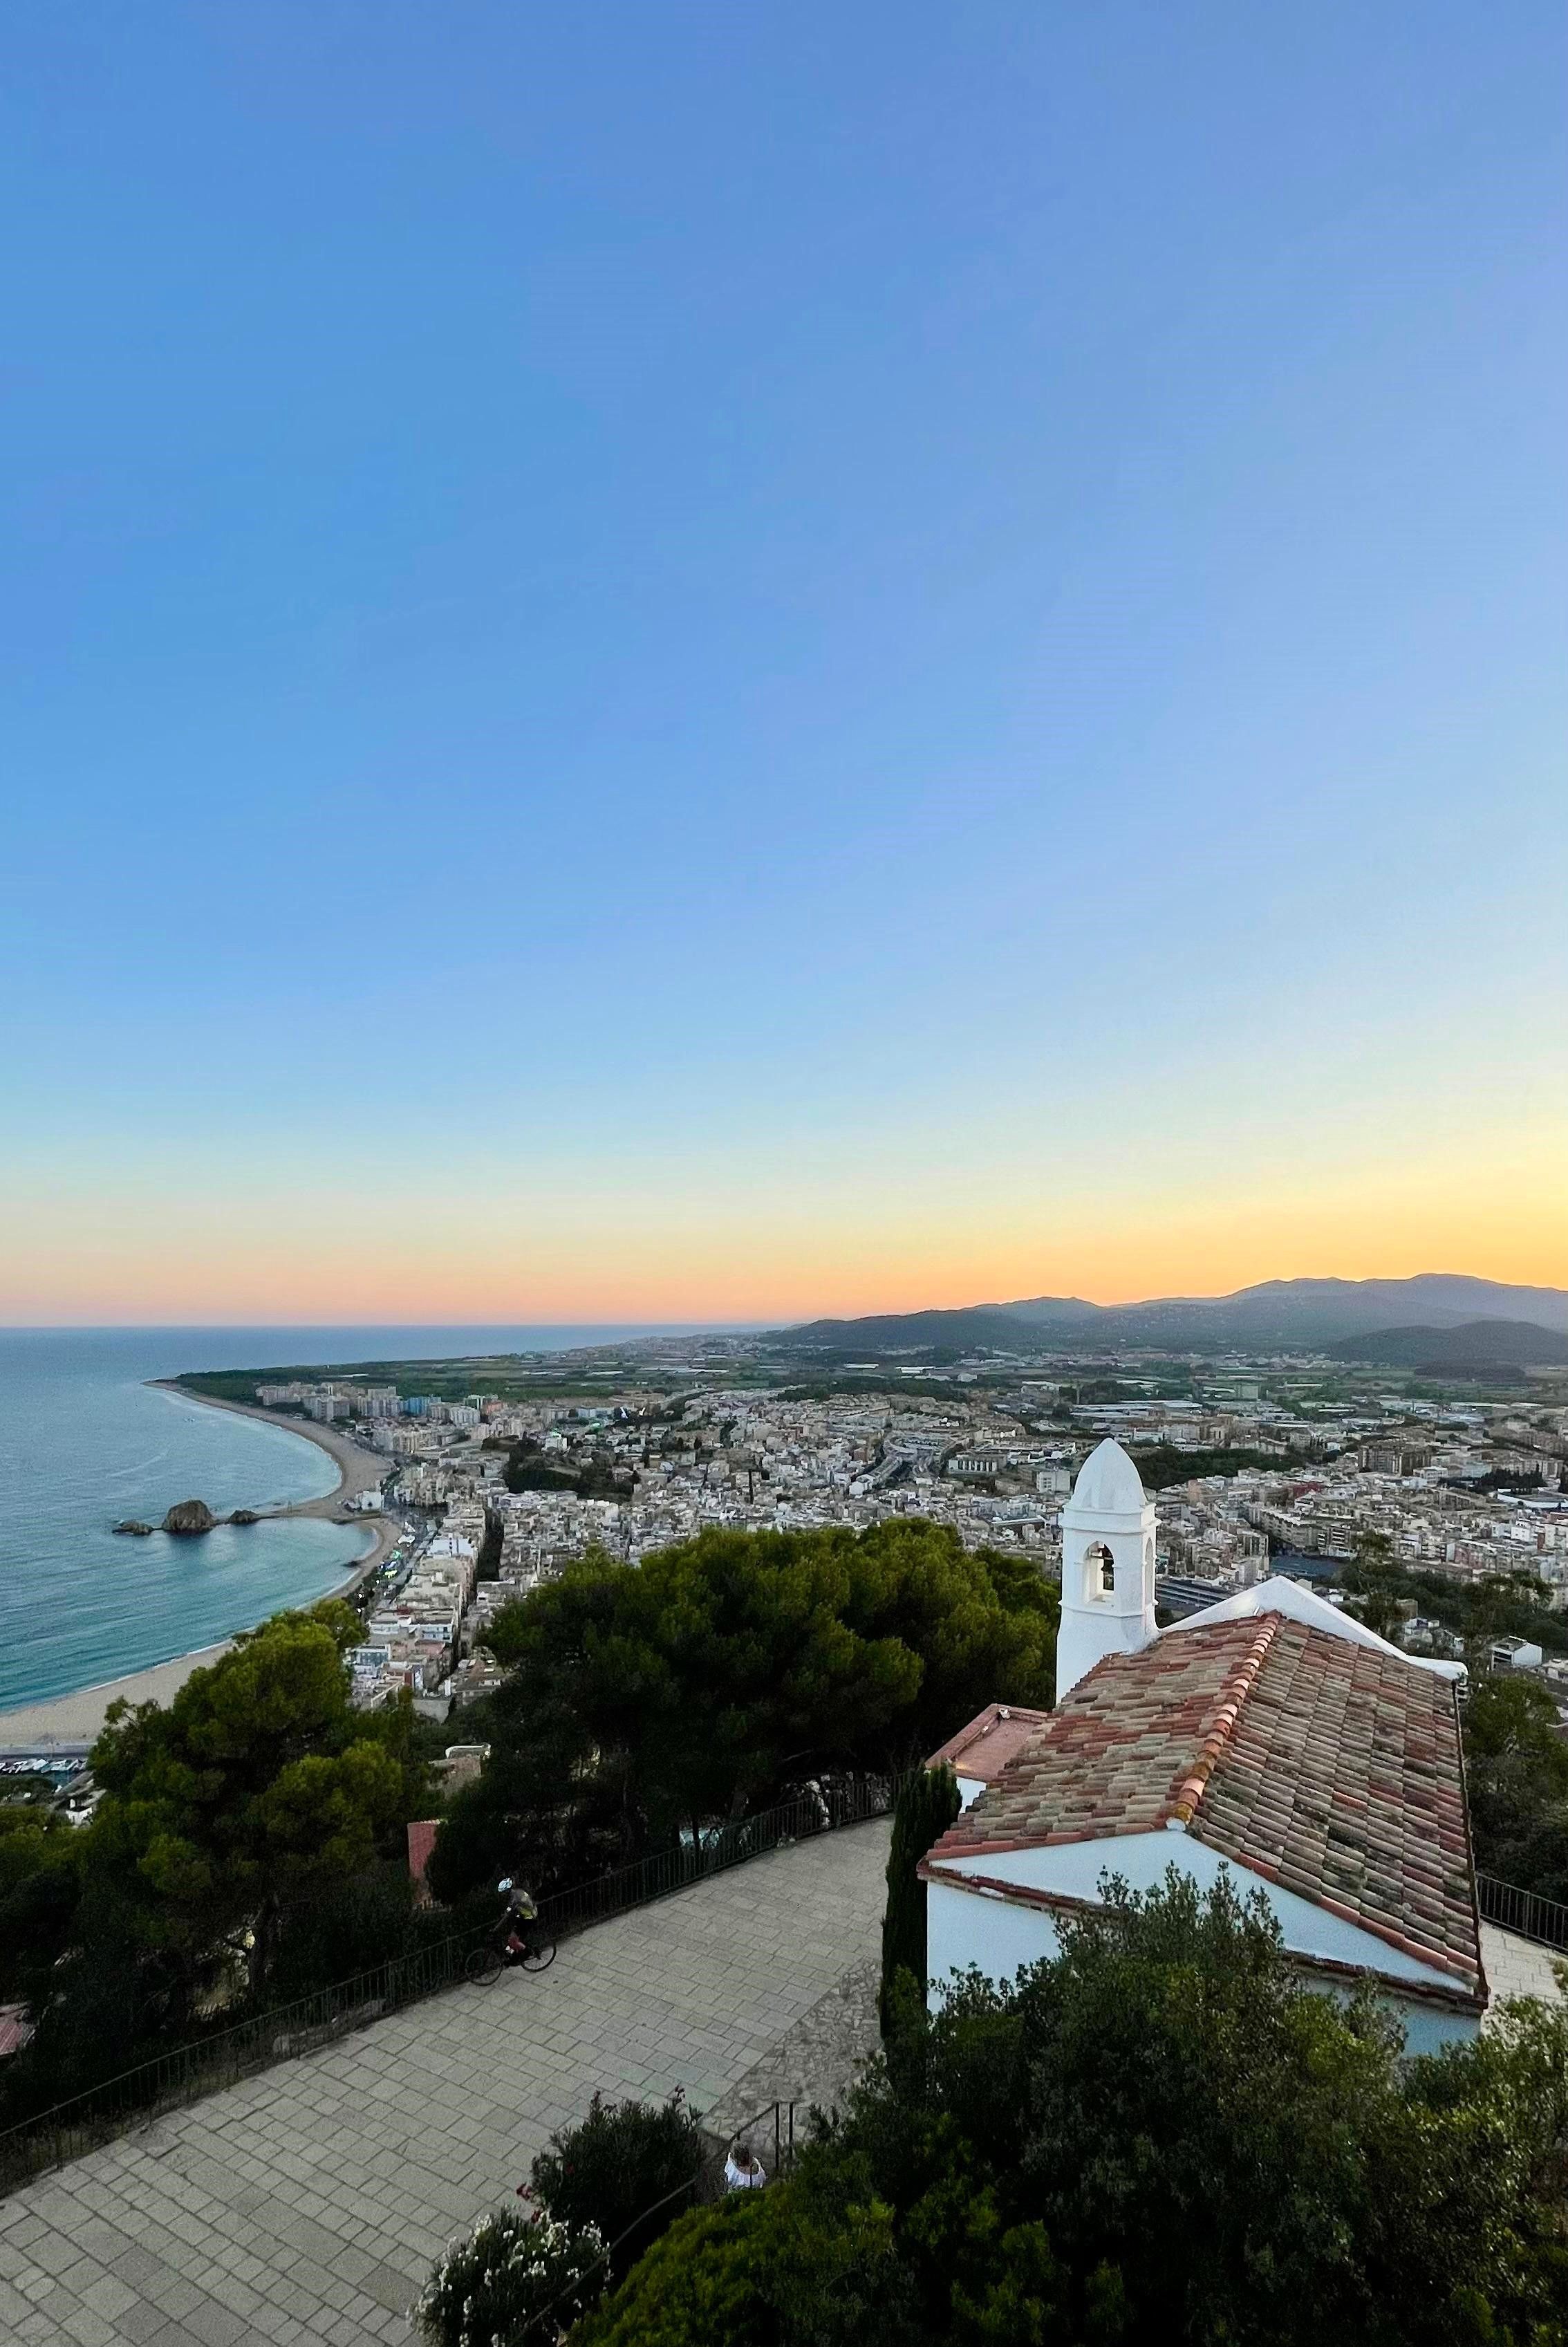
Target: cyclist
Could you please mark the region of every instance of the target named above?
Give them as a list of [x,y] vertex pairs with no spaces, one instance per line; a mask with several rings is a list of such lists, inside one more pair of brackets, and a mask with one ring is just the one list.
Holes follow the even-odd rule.
[[519,1957],[528,1952],[529,1942],[523,1926],[537,1921],[538,1910],[529,1891],[511,1878],[502,1878],[497,1888],[505,1901],[506,1939],[504,1944],[508,1957]]

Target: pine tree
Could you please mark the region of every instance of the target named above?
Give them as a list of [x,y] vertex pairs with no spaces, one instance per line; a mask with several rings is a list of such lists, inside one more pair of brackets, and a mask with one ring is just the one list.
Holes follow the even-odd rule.
[[915,1999],[923,2005],[927,1983],[927,1889],[917,1874],[917,1865],[959,1813],[961,1803],[954,1772],[945,1762],[935,1768],[916,1769],[906,1780],[897,1805],[886,1873],[887,1895],[883,1928],[879,2014],[883,2035],[890,2035],[897,2025],[898,2008]]

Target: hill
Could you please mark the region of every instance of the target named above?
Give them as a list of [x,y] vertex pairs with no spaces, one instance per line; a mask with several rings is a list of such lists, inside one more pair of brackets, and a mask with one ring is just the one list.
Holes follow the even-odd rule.
[[1568,1291],[1502,1284],[1454,1274],[1427,1274],[1399,1280],[1299,1279],[1266,1282],[1218,1297],[1170,1297],[1118,1307],[1100,1307],[1079,1298],[1045,1296],[958,1308],[818,1321],[773,1334],[783,1348],[840,1356],[942,1347],[1013,1351],[1164,1348],[1185,1351],[1328,1350],[1356,1337],[1415,1327],[1441,1332],[1481,1325],[1521,1323],[1546,1335],[1568,1337]]
[[1531,1322],[1489,1319],[1447,1327],[1422,1326],[1394,1328],[1350,1339],[1332,1348],[1334,1358],[1454,1373],[1469,1368],[1490,1369],[1568,1363],[1568,1337]]

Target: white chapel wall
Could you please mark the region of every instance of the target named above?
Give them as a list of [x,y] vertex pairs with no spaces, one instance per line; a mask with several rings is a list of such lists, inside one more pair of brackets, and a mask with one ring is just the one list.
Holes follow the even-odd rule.
[[[1226,1873],[1244,1899],[1260,1891],[1279,1922],[1286,1947],[1297,1953],[1420,1983],[1453,1987],[1452,1978],[1285,1887],[1269,1881],[1220,1856],[1188,1832],[1164,1830],[1011,1851],[986,1851],[940,1862],[940,1870],[956,1878],[965,1872],[1085,1901],[1097,1901],[1104,1874],[1120,1874],[1133,1891],[1147,1891],[1160,1884],[1172,1865],[1206,1890]],[[961,1891],[939,1894],[974,1911],[967,1927],[989,1945],[996,1933],[981,1918],[1007,1902]],[[949,1930],[954,1946],[961,1946],[965,1926],[961,1914],[955,1913]],[[948,1957],[948,1963],[989,1965],[978,1952]],[[1050,1951],[1039,1946],[1025,1963]]]

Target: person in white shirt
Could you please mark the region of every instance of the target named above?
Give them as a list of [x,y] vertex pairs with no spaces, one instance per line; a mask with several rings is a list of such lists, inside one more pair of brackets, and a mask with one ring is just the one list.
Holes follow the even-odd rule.
[[725,2186],[728,2190],[756,2188],[766,2185],[766,2174],[749,2144],[738,2137],[731,2145],[724,2167]]

